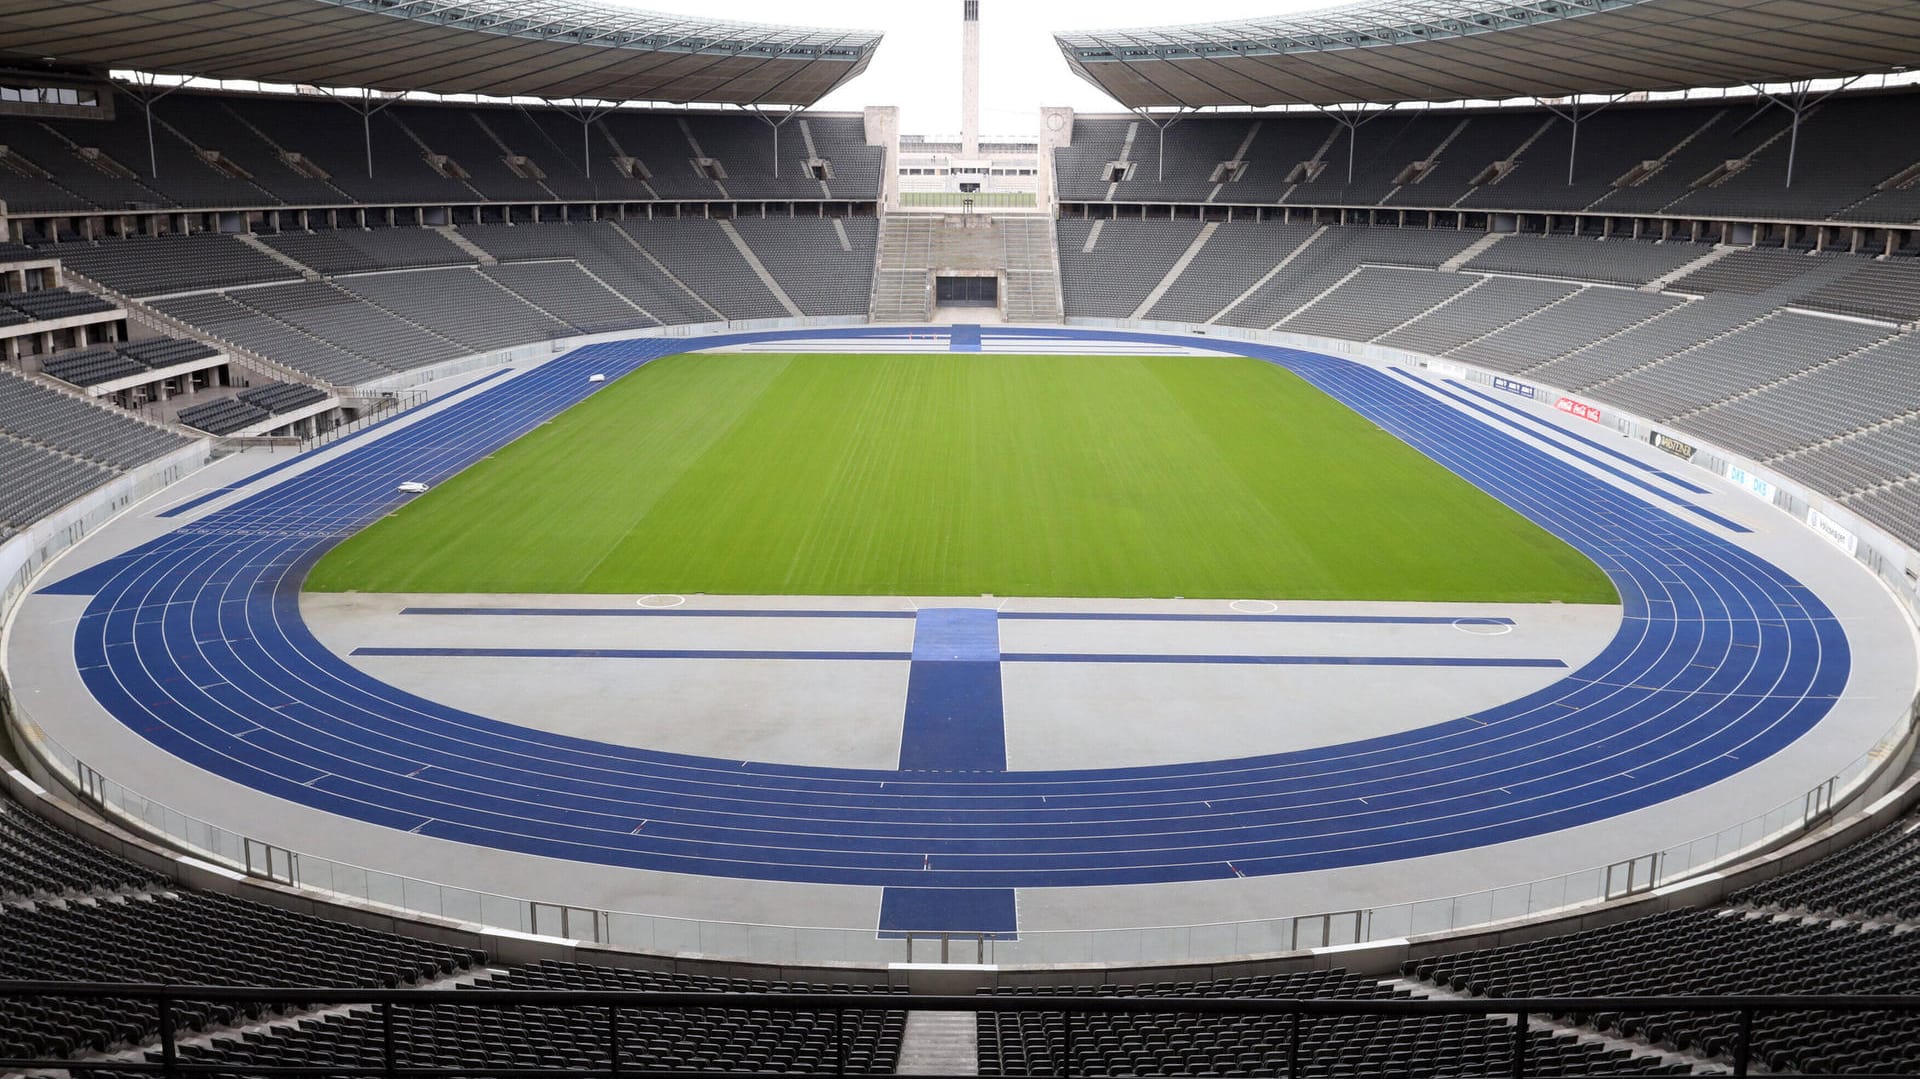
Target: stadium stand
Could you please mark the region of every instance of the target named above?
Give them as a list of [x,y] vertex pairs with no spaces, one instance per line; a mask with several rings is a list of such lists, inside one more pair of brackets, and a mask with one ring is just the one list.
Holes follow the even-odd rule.
[[[1584,118],[1569,184],[1570,124],[1550,109],[1532,108],[1374,115],[1358,127],[1349,182],[1349,131],[1312,114],[1266,114],[1255,123],[1237,116],[1187,116],[1160,129],[1131,118],[1077,116],[1073,145],[1054,150],[1059,196],[1064,203],[1208,203],[1220,205],[1366,206],[1425,209],[1815,219],[1912,224],[1920,201],[1911,183],[1888,184],[1914,164],[1907,149],[1871,134],[1913,124],[1920,96],[1908,91],[1840,96],[1815,107],[1802,119],[1798,161],[1822,163],[1785,186],[1789,115],[1743,103],[1620,103]],[[1245,144],[1239,178],[1222,183],[1215,174]],[[1113,183],[1108,166],[1121,160],[1133,165],[1127,178]],[[1159,145],[1164,133],[1166,169],[1162,180]]]
[[[141,981],[231,985],[369,988],[431,981],[484,962],[481,954],[224,896],[177,890],[164,879],[38,823],[11,803],[0,802],[0,935],[0,978],[36,981]],[[0,1057],[57,1057],[149,1044],[158,1034],[159,1018],[151,1006],[130,1001],[0,998]],[[223,1006],[186,1001],[175,1005],[176,1021],[195,1029],[261,1017],[260,1005]]]
[[179,423],[218,435],[229,434],[257,424],[270,418],[272,414],[268,409],[250,404],[234,396],[187,406],[176,414]]
[[254,284],[300,280],[300,273],[227,235],[202,234],[100,241],[96,244],[61,244],[50,252],[72,269],[130,297],[141,298]]
[[[1859,924],[1732,909],[1669,912],[1603,928],[1516,945],[1409,961],[1406,974],[1454,991],[1490,996],[1552,996],[1571,990],[1609,996],[1697,993],[1898,993],[1911,988],[1911,973],[1920,958],[1920,936],[1885,924]],[[1775,1070],[1819,1074],[1905,1074],[1920,1066],[1920,1016],[1865,1013],[1838,1021],[1792,1011],[1757,1016],[1752,1035],[1756,1056]],[[1735,1017],[1677,1013],[1568,1015],[1571,1021],[1712,1057],[1727,1054],[1736,1036]]]
[[1911,872],[1920,854],[1920,818],[1909,817],[1898,821],[1828,857],[1797,870],[1734,894],[1731,903],[1782,913],[1797,913],[1856,919],[1881,919],[1899,922],[1920,922],[1920,877]]
[[5,304],[20,314],[26,322],[53,321],[115,310],[116,304],[93,294],[64,289],[49,288],[23,292],[6,293],[3,298]]
[[1444,231],[1342,227],[1318,235],[1287,264],[1238,303],[1216,316],[1215,321],[1245,328],[1269,328],[1334,287],[1361,265],[1435,268],[1473,243],[1477,236]]
[[[361,299],[412,327],[457,345],[454,354],[478,352],[567,336],[573,328],[530,304],[475,270],[449,270],[360,275],[337,280],[333,285],[347,295]],[[429,354],[444,358],[444,350],[436,347]],[[342,334],[342,328],[336,325],[332,334]]]
[[154,338],[120,345],[101,345],[49,355],[42,362],[42,373],[77,386],[86,387],[145,374],[156,374],[166,369],[217,355],[217,350],[201,342],[169,338]]
[[[138,420],[118,410],[104,408],[37,383],[10,370],[0,369],[0,434],[90,462],[116,472],[141,464],[187,443],[186,438]],[[84,491],[75,489],[67,501]]]
[[742,218],[731,223],[792,300],[808,315],[823,316],[865,314],[871,294],[879,226],[875,218]]
[[[1447,350],[1447,355],[1495,370],[1516,373],[1541,363],[1541,358],[1559,356],[1593,342],[1602,341],[1673,310],[1684,301],[1676,297],[1610,288],[1584,288],[1557,302],[1550,302],[1514,322]],[[1506,289],[1506,283],[1495,281],[1484,287]]]
[[[1009,317],[1150,318],[1376,342],[1515,374],[1664,420],[1768,464],[1920,546],[1920,264],[1911,235],[1818,226],[1920,224],[1920,177],[1909,132],[1920,128],[1920,93],[1902,90],[1819,99],[1793,134],[1785,110],[1747,101],[1618,102],[1573,127],[1555,108],[1383,110],[1350,127],[1320,112],[1075,118],[1072,144],[1052,151],[1063,217],[995,227],[1008,265]],[[557,108],[208,93],[189,89],[94,120],[10,112],[0,117],[0,194],[26,247],[0,246],[0,257],[58,257],[77,273],[332,387],[356,386],[492,349],[656,325],[807,316],[926,318],[929,259],[877,275],[886,151],[867,144],[863,117],[617,110],[593,117]],[[0,800],[0,978],[216,982],[307,988],[472,982],[472,991],[646,989],[717,994],[713,1008],[604,1015],[568,1008],[396,1007],[398,1061],[375,1011],[351,1007],[182,1048],[191,1064],[598,1070],[616,1041],[652,1067],[691,1071],[893,1074],[900,1061],[904,1014],[871,988],[703,975],[553,962],[481,973],[485,955],[191,890],[70,838]],[[1422,956],[1401,972],[1431,994],[1911,992],[1920,962],[1920,822],[1910,817],[1807,868],[1734,894],[1720,909],[1676,912],[1492,949]],[[981,1075],[1293,1075],[1282,1018],[979,1013]],[[7,370],[0,374],[0,531],[29,522],[186,439]],[[1309,1076],[1504,1073],[1515,1029],[1493,1018],[1308,1018]],[[1733,1016],[1619,1013],[1558,1015],[1566,1029],[1527,1031],[1528,1075],[1686,1074],[1693,1066],[1646,1055],[1648,1045],[1723,1058],[1738,1037]],[[1764,1015],[1754,1034],[1773,1071],[1920,1073],[1920,1015],[1817,1016]],[[144,1002],[0,999],[0,1056],[150,1049],[159,1019]],[[1339,968],[1208,981],[1007,989],[1003,994],[1405,1001],[1416,990]],[[215,355],[203,342],[154,339],[33,354],[45,376],[93,387]],[[246,430],[328,399],[328,389],[273,381],[181,410],[179,420],[214,434]],[[106,312],[115,304],[89,293],[44,289],[0,296],[0,327]],[[829,1015],[731,1006],[720,994],[800,991],[876,997],[840,1030]],[[204,1031],[273,1016],[265,1007],[181,1004],[184,1023]],[[931,250],[926,228],[887,220],[887,249]],[[1056,255],[1065,312],[1051,306]],[[142,228],[177,234],[92,239]]]
[[771,293],[726,236],[719,221],[696,218],[661,218],[649,220],[630,220],[616,225],[705,302],[728,319],[780,318],[790,313]]
[[1333,289],[1278,324],[1280,329],[1364,341],[1371,339],[1442,305],[1481,282],[1470,275],[1437,273],[1426,270],[1363,266]]
[[[868,145],[859,116],[810,115],[782,125],[777,178],[771,124],[741,114],[612,112],[587,127],[592,162],[582,161],[582,126],[571,114],[549,108],[411,103],[375,110],[364,125],[357,109],[330,101],[185,90],[154,105],[157,176],[150,175],[145,119],[139,108],[125,108],[111,121],[0,116],[0,138],[22,167],[0,169],[0,195],[12,209],[39,213],[154,208],[540,203],[568,200],[636,202],[663,199],[837,199],[872,201],[879,191],[884,149]],[[701,156],[717,162],[725,179],[709,179],[696,162]],[[825,162],[831,178],[819,181],[806,167],[815,158]],[[637,174],[620,168],[622,160],[638,162]]]
[[[1111,1076],[1221,1075],[1279,1075],[1288,1068],[1289,1018],[1278,1016],[1103,1014],[1069,1017],[1061,1013],[980,1012],[978,1022],[979,1074],[993,1076],[1064,1074]],[[1411,1075],[1486,1075],[1500,1073],[1511,1059],[1514,1034],[1508,1023],[1466,1016],[1352,1016],[1303,1019],[1301,1073],[1312,1076]],[[1141,997],[1213,997],[1338,1000],[1404,999],[1411,994],[1339,968],[1279,975],[1256,975],[1224,981],[1168,982],[1075,989],[1078,995]],[[1533,1029],[1527,1035],[1527,1075],[1577,1076],[1689,1074],[1688,1066],[1636,1058],[1634,1053]],[[1068,991],[1022,987],[997,991],[1013,995]]]
[[495,224],[460,226],[459,234],[503,262],[568,259],[577,263],[581,269],[654,319],[667,324],[712,321],[721,318],[682,285],[648,261],[629,234],[612,221],[517,225]]
[[1887,328],[1843,322],[1784,311],[1595,387],[1600,395],[1642,415],[1657,419],[1670,419],[1787,378],[1875,344],[1891,335]]
[[1232,225],[1215,230],[1199,256],[1147,313],[1147,318],[1170,321],[1205,322],[1229,305],[1287,256],[1316,234],[1316,227],[1308,225],[1269,222]]
[[1920,368],[1920,337],[1902,335],[1766,388],[1759,389],[1687,417],[1686,427],[1729,445],[1740,446],[1765,461],[1920,410],[1920,380],[1913,377]]
[[344,274],[476,264],[476,259],[431,228],[385,228],[381,229],[345,229],[308,233],[285,233],[260,237],[263,243],[323,275]]
[[[731,1006],[720,996],[713,1007],[693,1010],[623,1009],[618,1020],[621,1054],[652,1069],[678,1071],[893,1075],[905,1025],[905,1012],[882,1009],[886,988],[765,981],[550,962],[542,962],[485,977],[472,986],[477,994],[492,990],[636,990],[719,994],[821,992],[880,997],[873,1009],[850,1010],[839,1028],[832,1014]],[[596,1068],[604,1065],[613,1044],[604,1010],[562,1007],[497,1009],[474,1006],[399,1007],[394,1039],[405,1048],[396,1062],[402,1067],[523,1068]],[[281,1064],[313,1067],[382,1065],[382,1032],[377,1015],[363,1009],[245,1039],[223,1037],[189,1051],[184,1058],[199,1064]]]
[[243,303],[230,294],[210,293],[156,301],[152,306],[160,312],[190,324],[215,339],[256,351],[322,382],[335,385],[354,385],[393,375],[397,370],[335,345],[314,334]]
[[598,333],[660,325],[658,321],[572,260],[510,263],[484,268],[479,272],[501,287],[585,333]]
[[1090,221],[1069,219],[1059,222],[1060,265],[1069,316],[1128,318],[1199,235],[1202,226],[1197,221]]
[[1643,285],[1683,267],[1706,253],[1700,246],[1682,243],[1660,244],[1621,239],[1605,240],[1566,237],[1508,235],[1476,254],[1462,266],[1467,270],[1563,278],[1571,276],[1578,280],[1627,285]]
[[111,477],[112,472],[98,465],[55,452],[0,431],[0,470],[9,480],[0,491],[0,535],[13,532],[78,498]]

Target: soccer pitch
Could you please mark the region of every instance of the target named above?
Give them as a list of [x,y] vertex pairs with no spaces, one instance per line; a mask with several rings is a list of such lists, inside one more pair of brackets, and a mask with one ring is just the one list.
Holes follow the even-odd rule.
[[462,593],[621,593],[1232,598],[1615,603],[1617,594],[1601,570],[1578,552],[1282,368],[1239,357],[687,354],[654,361],[344,542],[321,560],[306,584],[315,591]]

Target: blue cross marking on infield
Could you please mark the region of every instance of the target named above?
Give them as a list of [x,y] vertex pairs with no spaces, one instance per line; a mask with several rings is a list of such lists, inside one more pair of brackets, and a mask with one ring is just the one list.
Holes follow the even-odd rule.
[[[1004,771],[1007,767],[997,611],[977,608],[931,608],[917,611],[899,765],[902,770]],[[890,887],[883,890],[879,927],[883,936],[911,932],[984,933],[1010,937],[1017,927],[1013,889],[916,888]],[[932,870],[932,855],[927,855],[926,867]]]

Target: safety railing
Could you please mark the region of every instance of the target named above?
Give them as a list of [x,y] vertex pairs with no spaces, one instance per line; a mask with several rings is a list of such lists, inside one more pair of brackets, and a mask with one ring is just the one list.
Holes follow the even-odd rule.
[[[442,1005],[501,1012],[527,1008],[564,1009],[572,1016],[593,1015],[604,1025],[604,1057],[597,1065],[564,1064],[547,1068],[483,1066],[487,1076],[662,1077],[689,1073],[648,1068],[646,1055],[623,1048],[624,1016],[721,1008],[792,1014],[832,1015],[831,1063],[812,1074],[848,1075],[847,1013],[925,1011],[1057,1016],[1061,1023],[1055,1067],[1043,1074],[1054,1079],[1108,1073],[1091,1040],[1093,1017],[1123,1015],[1228,1017],[1285,1021],[1284,1049],[1263,1073],[1290,1079],[1304,1074],[1303,1061],[1320,1044],[1341,1044],[1343,1032],[1309,1020],[1361,1017],[1416,1020],[1433,1017],[1468,1016],[1511,1021],[1505,1075],[1526,1079],[1535,1016],[1600,1013],[1734,1015],[1737,1033],[1728,1052],[1733,1076],[1747,1077],[1755,1058],[1754,1029],[1759,1016],[1787,1012],[1845,1016],[1867,1013],[1920,1014],[1920,995],[1810,996],[1771,995],[1337,999],[1039,995],[924,996],[889,993],[721,993],[564,990],[414,990],[266,989],[142,984],[0,981],[0,1000],[133,1002],[154,1007],[158,1060],[30,1058],[0,1059],[0,1073],[62,1070],[82,1077],[102,1072],[164,1076],[376,1076],[393,1079],[475,1075],[475,1064],[415,1065],[418,1050],[401,1033],[402,1018]],[[300,1066],[182,1058],[176,1008],[183,1003],[225,1003],[306,1008],[372,1008],[379,1029],[378,1053],[371,1063]],[[1491,1074],[1483,1062],[1447,1061],[1447,1044],[1436,1038],[1419,1074]],[[485,1027],[463,1035],[463,1048],[475,1052],[490,1048]],[[761,1072],[724,1070],[701,1072],[739,1077]]]
[[880,934],[874,928],[785,925],[712,920],[581,907],[448,885],[291,850],[202,820],[126,787],[72,753],[37,724],[16,696],[14,718],[23,740],[64,786],[110,817],[171,845],[263,880],[407,912],[493,928],[590,942],[624,950],[791,963],[979,962],[1006,966],[1072,963],[1168,963],[1267,954],[1464,930],[1531,917],[1550,916],[1643,893],[1736,862],[1812,830],[1862,791],[1904,742],[1920,707],[1920,699],[1868,750],[1839,771],[1764,813],[1705,836],[1625,860],[1540,880],[1421,901],[1233,922],[1096,929],[1030,930],[1012,934],[958,934],[933,930]]

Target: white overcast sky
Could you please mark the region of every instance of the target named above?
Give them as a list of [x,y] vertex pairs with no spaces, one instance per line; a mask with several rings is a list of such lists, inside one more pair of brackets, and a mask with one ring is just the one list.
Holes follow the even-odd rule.
[[[1038,127],[1037,110],[1041,105],[1068,105],[1082,111],[1118,111],[1118,106],[1098,90],[1070,73],[1051,37],[1055,31],[1218,21],[1329,7],[1335,0],[1204,0],[1192,7],[1171,6],[1162,0],[981,0],[982,42],[982,133],[1032,136]],[[886,38],[867,72],[821,102],[820,109],[857,110],[868,105],[899,105],[902,110],[902,131],[911,134],[955,134],[958,130],[960,0],[840,0],[802,5],[785,0],[612,0],[622,6],[748,21],[884,31]]]

